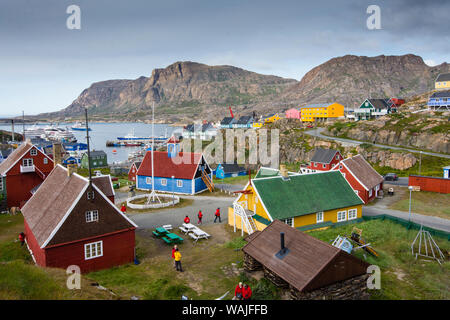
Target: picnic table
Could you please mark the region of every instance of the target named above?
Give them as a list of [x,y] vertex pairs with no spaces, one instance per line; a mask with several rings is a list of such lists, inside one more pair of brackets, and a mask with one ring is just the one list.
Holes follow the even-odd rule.
[[159,227],[154,230],[156,231],[153,231],[153,233],[157,238],[158,236],[158,238],[163,236],[167,234],[168,232],[165,228],[161,227]]
[[175,243],[179,243],[183,242],[184,239],[177,235],[178,234],[172,233],[167,233],[169,234],[165,234],[167,235],[165,236],[171,240]]
[[186,224],[187,223],[183,223],[181,227],[179,227],[180,230],[186,234],[190,232],[191,232],[197,228],[196,226],[190,223]]
[[211,236],[209,234],[202,230],[197,227],[191,231],[193,232],[188,235],[195,240],[193,241],[196,242],[200,239],[207,239]]

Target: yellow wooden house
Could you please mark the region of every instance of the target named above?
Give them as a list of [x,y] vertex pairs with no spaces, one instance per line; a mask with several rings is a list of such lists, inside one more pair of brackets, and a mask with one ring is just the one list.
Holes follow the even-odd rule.
[[335,119],[344,116],[344,105],[334,102],[333,103],[319,104],[314,104],[308,105],[301,107],[301,121],[310,122],[321,121],[325,121],[329,119]]
[[253,124],[253,128],[261,128],[264,124],[263,122],[259,121],[258,122],[254,122]]
[[439,74],[435,81],[435,89],[439,90],[446,89],[450,89],[450,73],[445,73],[447,74]]
[[250,234],[256,231],[263,231],[273,220],[280,220],[291,226],[303,231],[315,229],[327,228],[334,224],[345,223],[349,221],[359,221],[362,217],[362,209],[363,201],[354,191],[340,172],[330,171],[312,174],[302,174],[267,168],[261,168],[255,177],[245,187],[228,210],[228,223],[236,230]]

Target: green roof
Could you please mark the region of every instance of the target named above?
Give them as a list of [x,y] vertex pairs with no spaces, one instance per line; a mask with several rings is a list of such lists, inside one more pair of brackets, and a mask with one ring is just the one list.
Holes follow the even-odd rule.
[[[261,178],[272,177],[276,176],[280,176],[280,170],[278,169],[269,168],[265,167],[261,167],[258,171],[254,178],[256,179]],[[291,175],[296,175],[297,173],[292,172],[288,172],[288,175],[293,176]]]
[[307,174],[290,176],[289,180],[284,180],[281,176],[251,180],[254,186],[269,214],[274,219],[283,219],[295,217],[323,211],[338,209],[363,204],[362,200],[358,197],[345,179],[339,171],[329,171],[324,173]]

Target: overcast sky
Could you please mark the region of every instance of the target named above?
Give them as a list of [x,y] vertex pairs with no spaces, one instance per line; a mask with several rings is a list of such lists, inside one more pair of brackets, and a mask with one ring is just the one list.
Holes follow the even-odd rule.
[[[430,66],[450,60],[450,19],[450,1],[390,0],[386,1],[364,0],[316,0],[312,1],[288,0],[269,1],[223,0],[131,0],[123,1],[101,0],[0,0],[0,115],[21,114],[22,110],[29,114],[59,110],[67,106],[86,88],[94,82],[111,79],[134,79],[140,76],[150,76],[153,69],[165,67],[176,61],[188,60],[213,65],[227,64],[264,74],[271,74],[300,80],[307,71],[331,58],[348,54],[372,56],[381,55],[400,55],[410,53],[420,55]],[[81,30],[70,30],[66,27],[67,7],[74,4],[81,8]],[[365,22],[369,16],[365,11],[373,3],[381,8],[381,30],[369,30]]]

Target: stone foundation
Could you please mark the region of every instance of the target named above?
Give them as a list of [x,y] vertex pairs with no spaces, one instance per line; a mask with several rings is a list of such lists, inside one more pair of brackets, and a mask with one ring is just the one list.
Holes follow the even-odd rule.
[[285,288],[289,288],[289,284],[284,280],[268,269],[264,267],[263,269],[264,271],[264,277],[269,280],[275,285],[278,287]]
[[262,270],[263,266],[257,261],[252,257],[245,253],[244,254],[244,258],[243,262],[244,270],[248,272],[260,270]]
[[290,286],[290,295],[291,299],[296,300],[368,300],[370,296],[367,290],[367,280],[370,274],[365,274],[360,276],[352,278],[321,288],[315,290],[310,292],[300,292],[296,289]]

